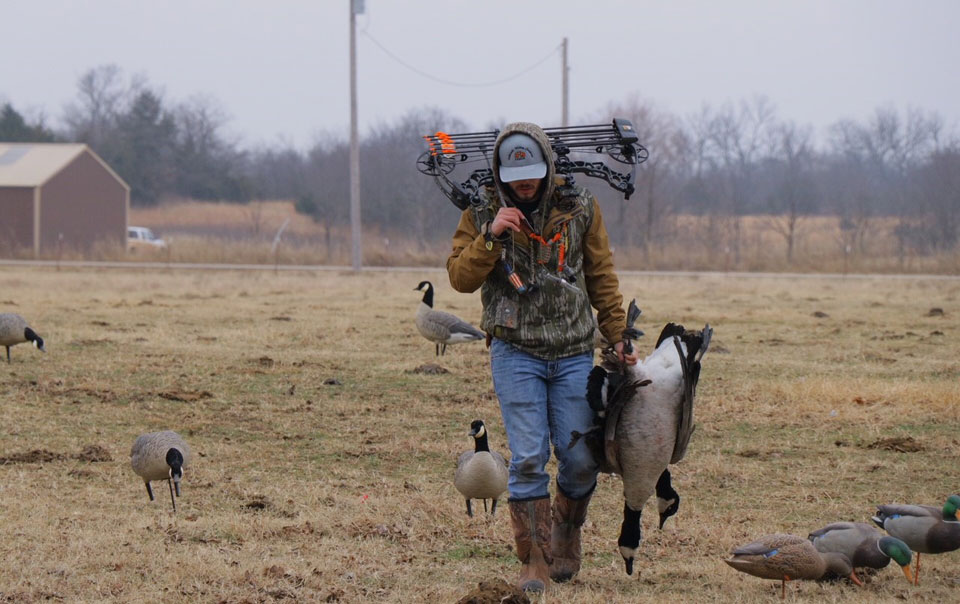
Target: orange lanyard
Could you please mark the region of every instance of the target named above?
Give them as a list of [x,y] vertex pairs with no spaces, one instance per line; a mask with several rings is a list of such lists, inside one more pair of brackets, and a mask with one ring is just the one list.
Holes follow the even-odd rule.
[[563,273],[565,265],[565,247],[567,227],[566,221],[562,226],[560,231],[556,233],[549,240],[545,239],[540,235],[530,229],[523,229],[528,238],[537,242],[542,246],[549,246],[553,243],[559,241],[558,250],[558,256],[557,273]]

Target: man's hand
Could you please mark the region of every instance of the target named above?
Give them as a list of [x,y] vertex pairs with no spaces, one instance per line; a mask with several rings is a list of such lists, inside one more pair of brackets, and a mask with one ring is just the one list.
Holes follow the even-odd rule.
[[490,226],[490,233],[495,237],[499,237],[508,229],[519,232],[521,231],[521,224],[524,219],[523,213],[518,208],[512,207],[501,207],[498,211]]
[[638,361],[639,358],[635,346],[629,354],[624,354],[623,350],[624,346],[624,341],[620,340],[614,344],[614,348],[618,355],[619,360],[628,365],[635,365]]

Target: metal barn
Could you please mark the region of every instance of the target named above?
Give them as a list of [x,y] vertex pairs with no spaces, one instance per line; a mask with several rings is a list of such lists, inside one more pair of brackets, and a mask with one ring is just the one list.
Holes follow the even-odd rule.
[[125,246],[130,188],[109,166],[84,144],[34,143],[0,143],[0,257],[32,252],[34,257],[62,250],[86,251],[97,242]]

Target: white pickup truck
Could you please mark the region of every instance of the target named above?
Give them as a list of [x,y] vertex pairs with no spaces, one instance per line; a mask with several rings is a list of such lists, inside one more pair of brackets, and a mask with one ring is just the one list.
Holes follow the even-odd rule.
[[162,238],[157,238],[149,228],[136,226],[128,226],[127,245],[129,252],[134,253],[140,250],[160,250],[167,247],[166,243]]

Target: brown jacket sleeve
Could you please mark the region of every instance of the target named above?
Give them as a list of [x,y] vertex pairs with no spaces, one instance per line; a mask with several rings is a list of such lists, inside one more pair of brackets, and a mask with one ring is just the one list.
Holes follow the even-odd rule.
[[619,341],[626,326],[626,314],[622,307],[623,299],[619,289],[619,281],[614,270],[613,256],[610,250],[609,238],[604,224],[599,204],[594,196],[594,213],[584,241],[584,269],[585,283],[591,303],[598,313],[597,318],[600,331],[610,343]]
[[482,285],[500,257],[501,243],[495,243],[492,250],[486,250],[485,241],[474,223],[471,210],[467,209],[463,211],[456,231],[453,237],[453,250],[447,260],[447,269],[451,285],[456,291],[464,293],[471,293],[475,291]]

